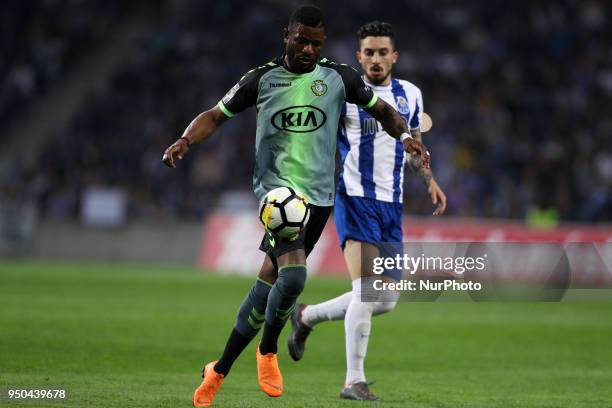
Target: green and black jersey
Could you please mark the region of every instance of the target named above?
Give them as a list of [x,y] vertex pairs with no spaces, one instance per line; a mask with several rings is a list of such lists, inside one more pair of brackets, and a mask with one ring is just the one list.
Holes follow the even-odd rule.
[[372,107],[378,98],[369,87],[365,85],[358,72],[349,66],[322,59],[310,73],[297,74],[289,71],[283,64],[283,57],[248,72],[224,97],[217,105],[229,118],[255,104],[257,110],[256,155],[253,184],[255,194],[260,201],[268,191],[281,186],[288,186],[302,192],[312,204],[320,206],[332,206],[334,202],[334,177],[336,140],[340,113],[345,101],[364,107]]

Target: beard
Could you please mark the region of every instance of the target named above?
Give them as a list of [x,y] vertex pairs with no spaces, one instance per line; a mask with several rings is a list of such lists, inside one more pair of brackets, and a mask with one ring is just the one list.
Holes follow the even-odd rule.
[[368,81],[369,82],[374,85],[380,85],[386,81],[389,77],[391,73],[390,69],[384,76],[373,77],[367,72],[366,71],[365,75]]

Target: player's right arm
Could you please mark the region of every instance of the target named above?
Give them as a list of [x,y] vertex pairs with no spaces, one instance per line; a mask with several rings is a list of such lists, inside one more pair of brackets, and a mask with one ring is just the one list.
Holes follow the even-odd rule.
[[170,167],[175,168],[176,166],[175,162],[182,159],[189,149],[191,145],[199,143],[211,136],[220,125],[236,114],[255,104],[257,98],[258,86],[259,80],[263,70],[260,68],[252,70],[242,77],[240,81],[229,90],[223,98],[217,105],[206,111],[201,113],[195,118],[192,121],[182,134],[182,136],[166,149],[162,159],[163,163]]
[[217,128],[229,118],[217,105],[210,109],[197,115],[184,131],[181,137],[166,149],[162,159],[164,164],[173,168],[177,167],[174,161],[182,159],[189,149],[192,144],[200,143],[212,135]]

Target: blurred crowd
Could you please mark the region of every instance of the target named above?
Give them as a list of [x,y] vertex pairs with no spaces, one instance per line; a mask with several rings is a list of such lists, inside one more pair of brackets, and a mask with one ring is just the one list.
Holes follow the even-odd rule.
[[128,8],[128,2],[97,0],[87,1],[65,0],[23,1],[19,0],[5,0],[1,4],[0,24],[2,34],[0,38],[0,124],[6,124],[12,116],[24,109],[36,96],[41,94],[53,83],[62,78],[71,66],[94,48],[102,44],[114,21],[125,13]]
[[[433,117],[434,127],[424,140],[431,150],[433,171],[449,199],[449,215],[527,219],[535,211],[549,211],[562,220],[598,222],[612,220],[612,150],[609,141],[612,130],[612,118],[607,113],[612,100],[612,35],[610,6],[604,1],[471,2],[467,5],[448,1],[432,4],[424,0],[377,2],[360,0],[349,3],[319,2],[325,13],[328,39],[323,55],[357,67],[354,55],[357,45],[356,30],[364,23],[376,19],[393,23],[400,57],[394,74],[415,83],[423,91],[425,110]],[[78,215],[82,190],[92,186],[120,187],[128,191],[129,217],[200,217],[209,209],[221,204],[235,207],[252,202],[251,178],[254,161],[255,112],[249,110],[227,122],[212,139],[197,147],[172,171],[160,163],[163,149],[177,138],[195,115],[214,105],[245,72],[283,53],[282,30],[295,2],[229,0],[222,2],[181,2],[168,13],[159,30],[132,54],[131,62],[118,71],[104,94],[94,96],[76,112],[70,125],[56,133],[31,168],[16,165],[3,179],[3,189],[35,202],[44,217],[71,218]],[[42,51],[18,57],[4,76],[0,114],[14,111],[56,77],[69,56],[84,48],[81,39],[96,35],[95,24],[83,24],[82,20],[100,22],[99,8],[108,2],[79,2],[77,17],[47,9],[32,14],[3,48],[38,49],[34,42],[45,44]],[[434,210],[419,179],[406,174],[405,211],[425,215]],[[77,35],[76,43],[60,29],[61,52],[55,51],[49,29],[58,25],[77,34],[80,27],[94,28],[92,33]]]

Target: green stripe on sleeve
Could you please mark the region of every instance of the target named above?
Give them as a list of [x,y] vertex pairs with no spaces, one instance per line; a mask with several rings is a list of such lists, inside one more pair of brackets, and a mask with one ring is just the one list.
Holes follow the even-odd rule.
[[378,99],[378,97],[375,93],[372,98],[368,104],[366,105],[360,105],[358,106],[364,109],[367,109],[373,107],[377,101]]
[[222,101],[219,101],[219,102],[217,105],[222,112],[229,118],[233,117],[236,114],[231,113],[225,106]]

